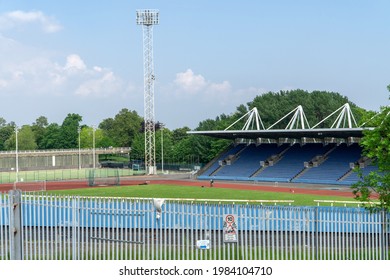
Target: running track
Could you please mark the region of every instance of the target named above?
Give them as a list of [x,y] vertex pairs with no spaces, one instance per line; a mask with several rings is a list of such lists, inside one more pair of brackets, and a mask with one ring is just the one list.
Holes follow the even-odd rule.
[[[273,186],[260,184],[252,184],[241,182],[230,182],[214,181],[214,188],[222,188],[260,191],[275,192],[284,192],[293,194],[308,194],[330,196],[353,197],[352,191],[345,187],[339,188],[338,186],[334,186],[334,188],[329,188],[329,186],[307,185],[303,187],[291,184],[282,184]],[[209,182],[207,181],[178,179],[166,179],[158,177],[154,177],[142,176],[144,177],[133,179],[121,179],[121,185],[126,186],[145,184],[162,184],[184,186],[196,186],[200,187],[202,186],[209,187]],[[89,188],[86,180],[80,181],[62,181],[46,182],[46,190],[59,190],[81,188]],[[13,184],[0,184],[0,192],[6,192],[12,189]]]

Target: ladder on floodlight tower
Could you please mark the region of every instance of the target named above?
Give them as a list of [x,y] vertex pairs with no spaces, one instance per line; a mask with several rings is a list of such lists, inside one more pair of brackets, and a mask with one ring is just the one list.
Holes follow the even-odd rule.
[[157,174],[155,155],[155,126],[154,103],[154,82],[155,80],[153,58],[153,25],[159,24],[159,10],[148,9],[146,10],[136,10],[136,23],[143,26],[143,38],[144,72],[144,122],[145,144],[145,170],[148,175]]
[[349,104],[347,103],[346,103],[321,121],[311,128],[315,128],[325,121],[338,112],[340,112],[330,128],[350,128],[357,127],[357,124]]
[[265,130],[265,128],[260,116],[256,107],[255,107],[249,111],[225,129],[225,131],[228,130],[244,118],[248,116],[248,117],[244,125],[241,130]]
[[267,127],[267,131],[273,127],[292,114],[294,114],[293,115],[290,120],[285,129],[304,129],[309,128],[310,130],[310,126],[305,115],[303,108],[300,104],[299,106],[298,106],[287,114],[272,125],[268,128]]

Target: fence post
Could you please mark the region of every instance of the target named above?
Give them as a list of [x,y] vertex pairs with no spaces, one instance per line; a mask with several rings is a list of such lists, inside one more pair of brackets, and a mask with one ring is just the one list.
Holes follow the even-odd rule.
[[74,260],[78,260],[79,258],[77,247],[78,238],[77,234],[78,232],[78,228],[75,228],[79,226],[78,219],[78,198],[76,197],[72,197],[72,259]]
[[22,240],[21,209],[21,190],[10,190],[9,193],[10,207],[9,211],[10,217],[10,223],[9,228],[11,241],[10,260],[23,260],[22,244]]
[[382,209],[381,213],[382,215],[382,226],[381,245],[381,260],[386,260],[388,255],[386,252],[387,251],[386,248],[388,248],[388,243],[387,245],[388,239],[387,237],[386,239],[388,226],[387,218],[387,214],[386,209]]
[[319,220],[318,222],[319,217],[318,213],[319,209],[318,205],[317,207],[315,207],[315,240],[314,246],[315,248],[315,260],[318,260],[319,242],[318,243],[319,237]]

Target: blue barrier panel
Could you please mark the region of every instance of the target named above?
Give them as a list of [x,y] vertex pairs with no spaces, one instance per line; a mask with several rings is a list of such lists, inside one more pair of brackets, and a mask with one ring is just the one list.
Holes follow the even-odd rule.
[[[188,203],[166,202],[162,207],[161,217],[157,219],[157,213],[151,201],[147,200],[108,200],[104,199],[58,200],[49,200],[40,199],[36,201],[24,201],[22,208],[24,226],[39,226],[43,227],[70,226],[105,228],[153,228],[160,227],[168,229],[215,230],[221,230],[221,220],[224,214],[236,214],[240,225],[239,230],[304,231],[309,232],[319,231],[324,232],[357,233],[376,233],[382,231],[381,218],[380,213],[372,213],[362,208],[330,207],[269,206],[240,204]],[[3,207],[0,211],[2,225],[8,225],[8,211]]]

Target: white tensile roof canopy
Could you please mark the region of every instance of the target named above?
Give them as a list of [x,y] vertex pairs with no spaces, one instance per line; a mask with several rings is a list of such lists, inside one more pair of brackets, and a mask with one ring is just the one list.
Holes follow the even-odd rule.
[[[201,135],[226,139],[271,139],[277,140],[283,138],[295,139],[310,138],[316,139],[333,138],[340,138],[344,139],[351,138],[362,138],[364,130],[373,129],[369,127],[358,127],[354,116],[348,103],[346,103],[321,121],[313,126],[309,125],[301,104],[266,129],[256,106],[223,130],[215,131],[189,131],[188,134]],[[283,129],[275,129],[276,126],[290,117],[287,126]],[[332,125],[328,128],[319,128],[320,125],[326,121],[330,121],[333,120]],[[246,118],[244,126],[238,130],[232,128]]]

